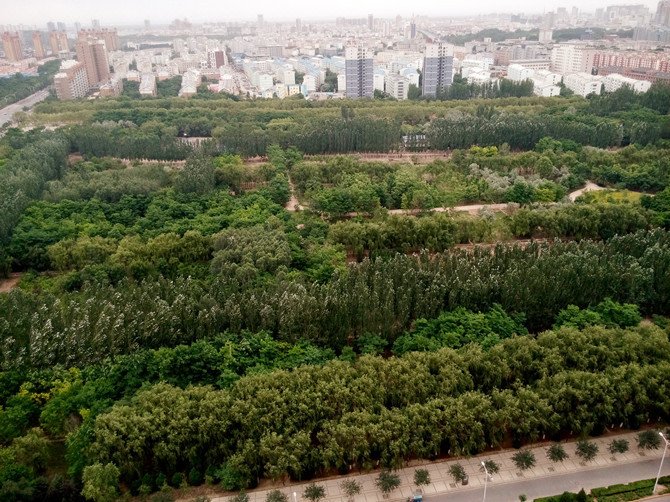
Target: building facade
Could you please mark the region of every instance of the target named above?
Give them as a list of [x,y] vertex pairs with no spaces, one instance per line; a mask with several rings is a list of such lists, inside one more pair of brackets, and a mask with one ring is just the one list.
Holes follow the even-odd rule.
[[89,84],[89,87],[95,87],[103,83],[107,83],[111,76],[106,46],[104,40],[78,38],[76,46],[77,59],[85,66]]
[[22,60],[24,57],[23,46],[20,34],[17,32],[3,32],[2,39],[3,47],[6,59],[12,62],[16,62]]
[[85,66],[80,62],[72,60],[67,60],[62,62],[59,71],[54,77],[54,85],[58,99],[63,100],[69,100],[81,98],[85,96],[89,89]]
[[353,99],[360,98],[372,98],[374,93],[373,80],[373,55],[372,51],[363,47],[351,46],[345,49],[346,96]]
[[46,58],[46,52],[43,41],[42,37],[42,33],[38,31],[34,31],[32,35],[32,39],[34,51],[34,55],[38,60]]
[[440,90],[448,88],[452,84],[453,76],[453,45],[439,43],[441,44],[427,44],[423,65],[422,80],[422,94],[427,97],[435,97]]

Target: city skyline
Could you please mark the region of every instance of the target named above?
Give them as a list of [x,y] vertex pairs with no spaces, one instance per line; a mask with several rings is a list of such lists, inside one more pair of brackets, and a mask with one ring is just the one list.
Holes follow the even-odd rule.
[[[268,0],[258,0],[252,3],[236,5],[232,14],[229,6],[210,0],[196,0],[185,7],[184,3],[176,0],[161,0],[139,4],[130,0],[120,0],[109,7],[86,0],[76,0],[69,2],[67,11],[60,5],[48,0],[27,0],[19,4],[10,4],[3,9],[3,24],[39,26],[49,21],[79,22],[86,26],[93,19],[98,19],[105,25],[115,24],[128,25],[141,24],[145,18],[156,24],[168,23],[175,18],[187,18],[193,22],[254,22],[258,14],[262,14],[266,22],[287,22],[299,17],[305,21],[330,19],[341,16],[352,17],[364,17],[371,13],[378,17],[415,16],[455,17],[499,13],[523,13],[531,15],[552,11],[559,7],[571,7],[576,4],[580,11],[589,12],[617,3],[600,0],[584,0],[580,2],[555,0],[540,3],[529,0],[480,0],[479,2],[455,6],[440,4],[422,6],[421,10],[409,8],[409,3],[398,0],[370,0],[343,5],[321,5],[317,8],[303,0],[294,1],[291,8]],[[638,2],[655,11],[658,0],[642,0]]]

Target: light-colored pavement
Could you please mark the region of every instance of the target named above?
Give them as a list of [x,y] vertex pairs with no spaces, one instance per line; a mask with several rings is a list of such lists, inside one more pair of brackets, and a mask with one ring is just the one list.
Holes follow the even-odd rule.
[[0,109],[0,127],[11,121],[15,113],[22,111],[24,107],[31,107],[47,98],[49,94],[49,89],[44,89],[33,94],[24,99]]
[[[416,465],[396,471],[401,480],[401,486],[392,493],[388,499],[384,499],[374,483],[379,472],[315,480],[326,488],[325,502],[346,502],[346,497],[341,493],[340,484],[344,479],[355,479],[362,485],[361,494],[355,497],[355,502],[394,502],[406,500],[416,488],[413,484],[414,470],[420,467],[429,470],[431,483],[423,489],[426,502],[464,502],[482,500],[485,477],[479,466],[483,460],[493,460],[499,464],[500,470],[487,485],[487,501],[512,502],[518,500],[518,494],[525,494],[530,498],[558,494],[564,491],[577,491],[582,488],[591,488],[655,477],[663,450],[639,452],[636,446],[636,433],[627,433],[621,435],[604,437],[592,440],[600,447],[597,457],[589,463],[581,463],[575,453],[576,444],[572,442],[563,443],[569,458],[559,463],[553,463],[546,456],[547,444],[531,448],[536,458],[536,466],[520,473],[511,459],[516,450],[507,450],[475,457]],[[250,502],[264,502],[268,492],[273,489],[279,489],[289,495],[289,501],[294,502],[292,494],[296,493],[297,502],[304,502],[302,495],[308,482],[287,485],[268,486],[249,492]],[[466,487],[455,483],[449,473],[450,466],[458,462],[463,466],[469,477],[469,483]],[[627,439],[630,444],[630,452],[613,456],[608,451],[608,444],[615,438]],[[230,495],[212,493],[212,502],[225,502]],[[663,473],[670,474],[670,462],[666,462]]]

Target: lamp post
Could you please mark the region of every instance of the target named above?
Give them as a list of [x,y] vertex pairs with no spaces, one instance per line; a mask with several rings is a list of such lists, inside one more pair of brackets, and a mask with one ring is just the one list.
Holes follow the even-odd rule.
[[484,461],[482,461],[481,464],[484,470],[485,474],[485,485],[484,489],[483,502],[485,502],[486,498],[487,485],[489,477],[489,474],[486,466]]
[[670,442],[661,431],[659,434],[664,441],[665,444],[662,458],[660,463],[658,472],[652,493],[653,494],[655,494],[657,489],[658,482],[660,477],[663,464],[667,449]]
[[297,492],[294,491],[293,494],[293,502],[297,502]]

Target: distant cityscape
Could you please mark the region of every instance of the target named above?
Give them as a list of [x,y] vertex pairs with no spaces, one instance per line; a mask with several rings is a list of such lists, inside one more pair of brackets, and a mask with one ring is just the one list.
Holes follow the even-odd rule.
[[670,16],[670,0],[662,0],[654,13],[644,5],[613,5],[584,13],[577,7],[564,7],[542,15],[491,15],[468,18],[436,19],[423,16],[379,18],[372,13],[363,18],[338,18],[330,21],[277,23],[259,14],[255,22],[194,24],[185,19],[176,19],[168,25],[154,26],[149,19],[135,27],[111,27],[94,18],[88,26],[49,21],[43,29],[33,26],[1,26],[3,51],[0,61],[0,78],[18,74],[35,75],[39,66],[50,60],[61,60],[60,67],[54,78],[55,95],[62,100],[120,95],[129,83],[137,85],[140,96],[156,96],[158,82],[181,76],[179,96],[192,97],[203,89],[215,93],[223,92],[243,98],[283,99],[299,95],[311,100],[382,97],[403,100],[414,97],[435,98],[456,81],[496,87],[503,78],[514,82],[533,81],[533,93],[539,96],[556,96],[565,88],[581,96],[613,91],[625,85],[638,92],[646,92],[654,81],[670,81]]

